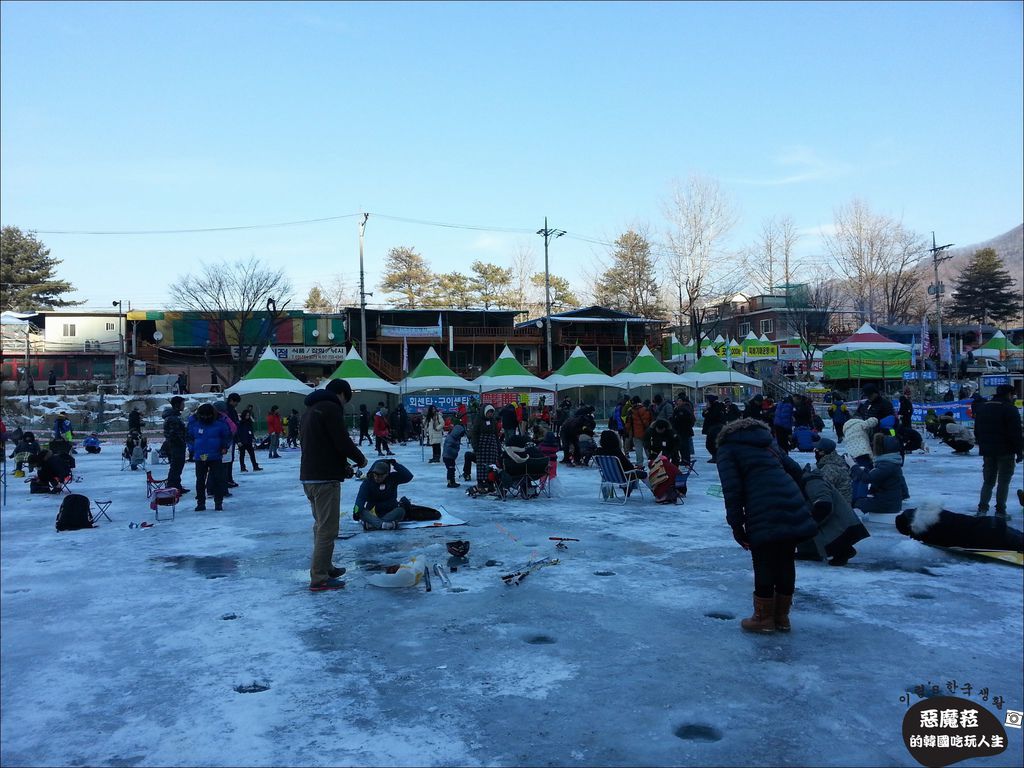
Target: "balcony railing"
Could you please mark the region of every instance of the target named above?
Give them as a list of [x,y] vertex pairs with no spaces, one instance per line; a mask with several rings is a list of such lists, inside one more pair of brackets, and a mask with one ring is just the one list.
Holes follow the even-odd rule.
[[[490,327],[454,326],[454,338],[464,343],[476,340],[495,341],[514,338],[523,340],[538,341],[543,338],[543,331],[535,327],[514,328],[510,327]],[[426,337],[414,336],[407,337],[408,343],[427,343],[436,344],[441,337],[433,336]],[[403,336],[368,335],[368,340],[372,338],[376,342],[393,342],[402,343]],[[447,341],[448,331],[445,327],[443,339]]]

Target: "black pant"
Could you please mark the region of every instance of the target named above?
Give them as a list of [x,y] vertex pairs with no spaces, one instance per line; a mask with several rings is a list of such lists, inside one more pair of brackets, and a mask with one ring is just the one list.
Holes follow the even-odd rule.
[[785,595],[792,595],[795,587],[795,550],[796,542],[790,540],[751,547],[751,554],[754,572],[755,596],[769,598],[776,594]]
[[441,461],[441,443],[436,444],[432,444],[432,461],[436,463]]
[[364,438],[368,445],[372,445],[373,441],[371,438],[367,427],[360,427],[358,446],[362,446]]
[[445,458],[443,462],[446,468],[447,480],[450,484],[455,482],[456,460],[455,458]]
[[775,425],[775,432],[777,443],[784,452],[788,453],[791,447],[792,431],[791,429],[777,425]]
[[173,447],[168,449],[169,459],[169,468],[166,483],[166,487],[172,487],[182,489],[181,475],[185,462],[185,446]]
[[382,435],[376,435],[376,450],[378,454],[391,453],[387,438]]
[[474,451],[466,451],[463,464],[463,476],[469,479],[472,465],[475,464],[476,458]]
[[205,461],[195,460],[196,482],[196,503],[204,503],[208,492],[214,499],[216,504],[220,506],[224,493],[224,479],[223,475],[224,463],[220,461]]
[[247,452],[250,457],[254,469],[258,468],[253,446],[250,444],[239,444],[239,458],[240,468],[245,471],[245,459]]

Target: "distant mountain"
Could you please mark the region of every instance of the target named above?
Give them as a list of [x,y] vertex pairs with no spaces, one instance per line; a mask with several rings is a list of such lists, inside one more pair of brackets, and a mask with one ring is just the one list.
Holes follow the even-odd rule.
[[[955,279],[977,251],[987,248],[992,248],[998,254],[1007,270],[1014,279],[1018,288],[1024,289],[1024,223],[1009,231],[990,240],[972,245],[951,248],[945,253],[953,257],[939,265],[940,280],[946,284],[947,296],[951,291]],[[924,261],[928,283],[932,282],[933,276],[930,258]]]

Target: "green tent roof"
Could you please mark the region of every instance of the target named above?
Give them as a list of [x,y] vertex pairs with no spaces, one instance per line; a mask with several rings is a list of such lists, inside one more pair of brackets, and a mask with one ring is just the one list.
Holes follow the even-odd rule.
[[485,377],[514,376],[534,376],[528,370],[519,363],[510,349],[506,346],[503,351],[490,368],[481,375]]
[[430,377],[449,377],[462,380],[459,376],[450,369],[438,355],[432,347],[430,347],[422,360],[409,375],[409,379],[414,379]]
[[705,353],[688,372],[693,373],[705,373],[727,371],[728,367],[717,355],[710,353]]
[[651,351],[645,344],[634,360],[624,369],[617,375],[622,376],[631,374],[654,373],[666,373],[671,374],[672,372],[656,359]]
[[566,377],[584,375],[593,375],[606,376],[603,372],[588,359],[579,346],[577,346],[572,354],[558,370],[553,375],[557,375]]
[[241,380],[266,379],[274,379],[297,380],[285,367],[276,356],[271,347],[268,347],[259,360]]
[[343,378],[344,379],[378,379],[384,381],[367,366],[354,348],[347,353],[345,358],[328,378],[333,379]]

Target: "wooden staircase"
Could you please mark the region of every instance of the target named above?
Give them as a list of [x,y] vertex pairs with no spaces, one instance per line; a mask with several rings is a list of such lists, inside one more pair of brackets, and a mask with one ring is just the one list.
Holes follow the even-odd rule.
[[368,349],[365,356],[365,361],[370,369],[387,380],[393,382],[401,381],[404,377],[401,368],[390,363],[383,359],[381,355],[374,350]]

